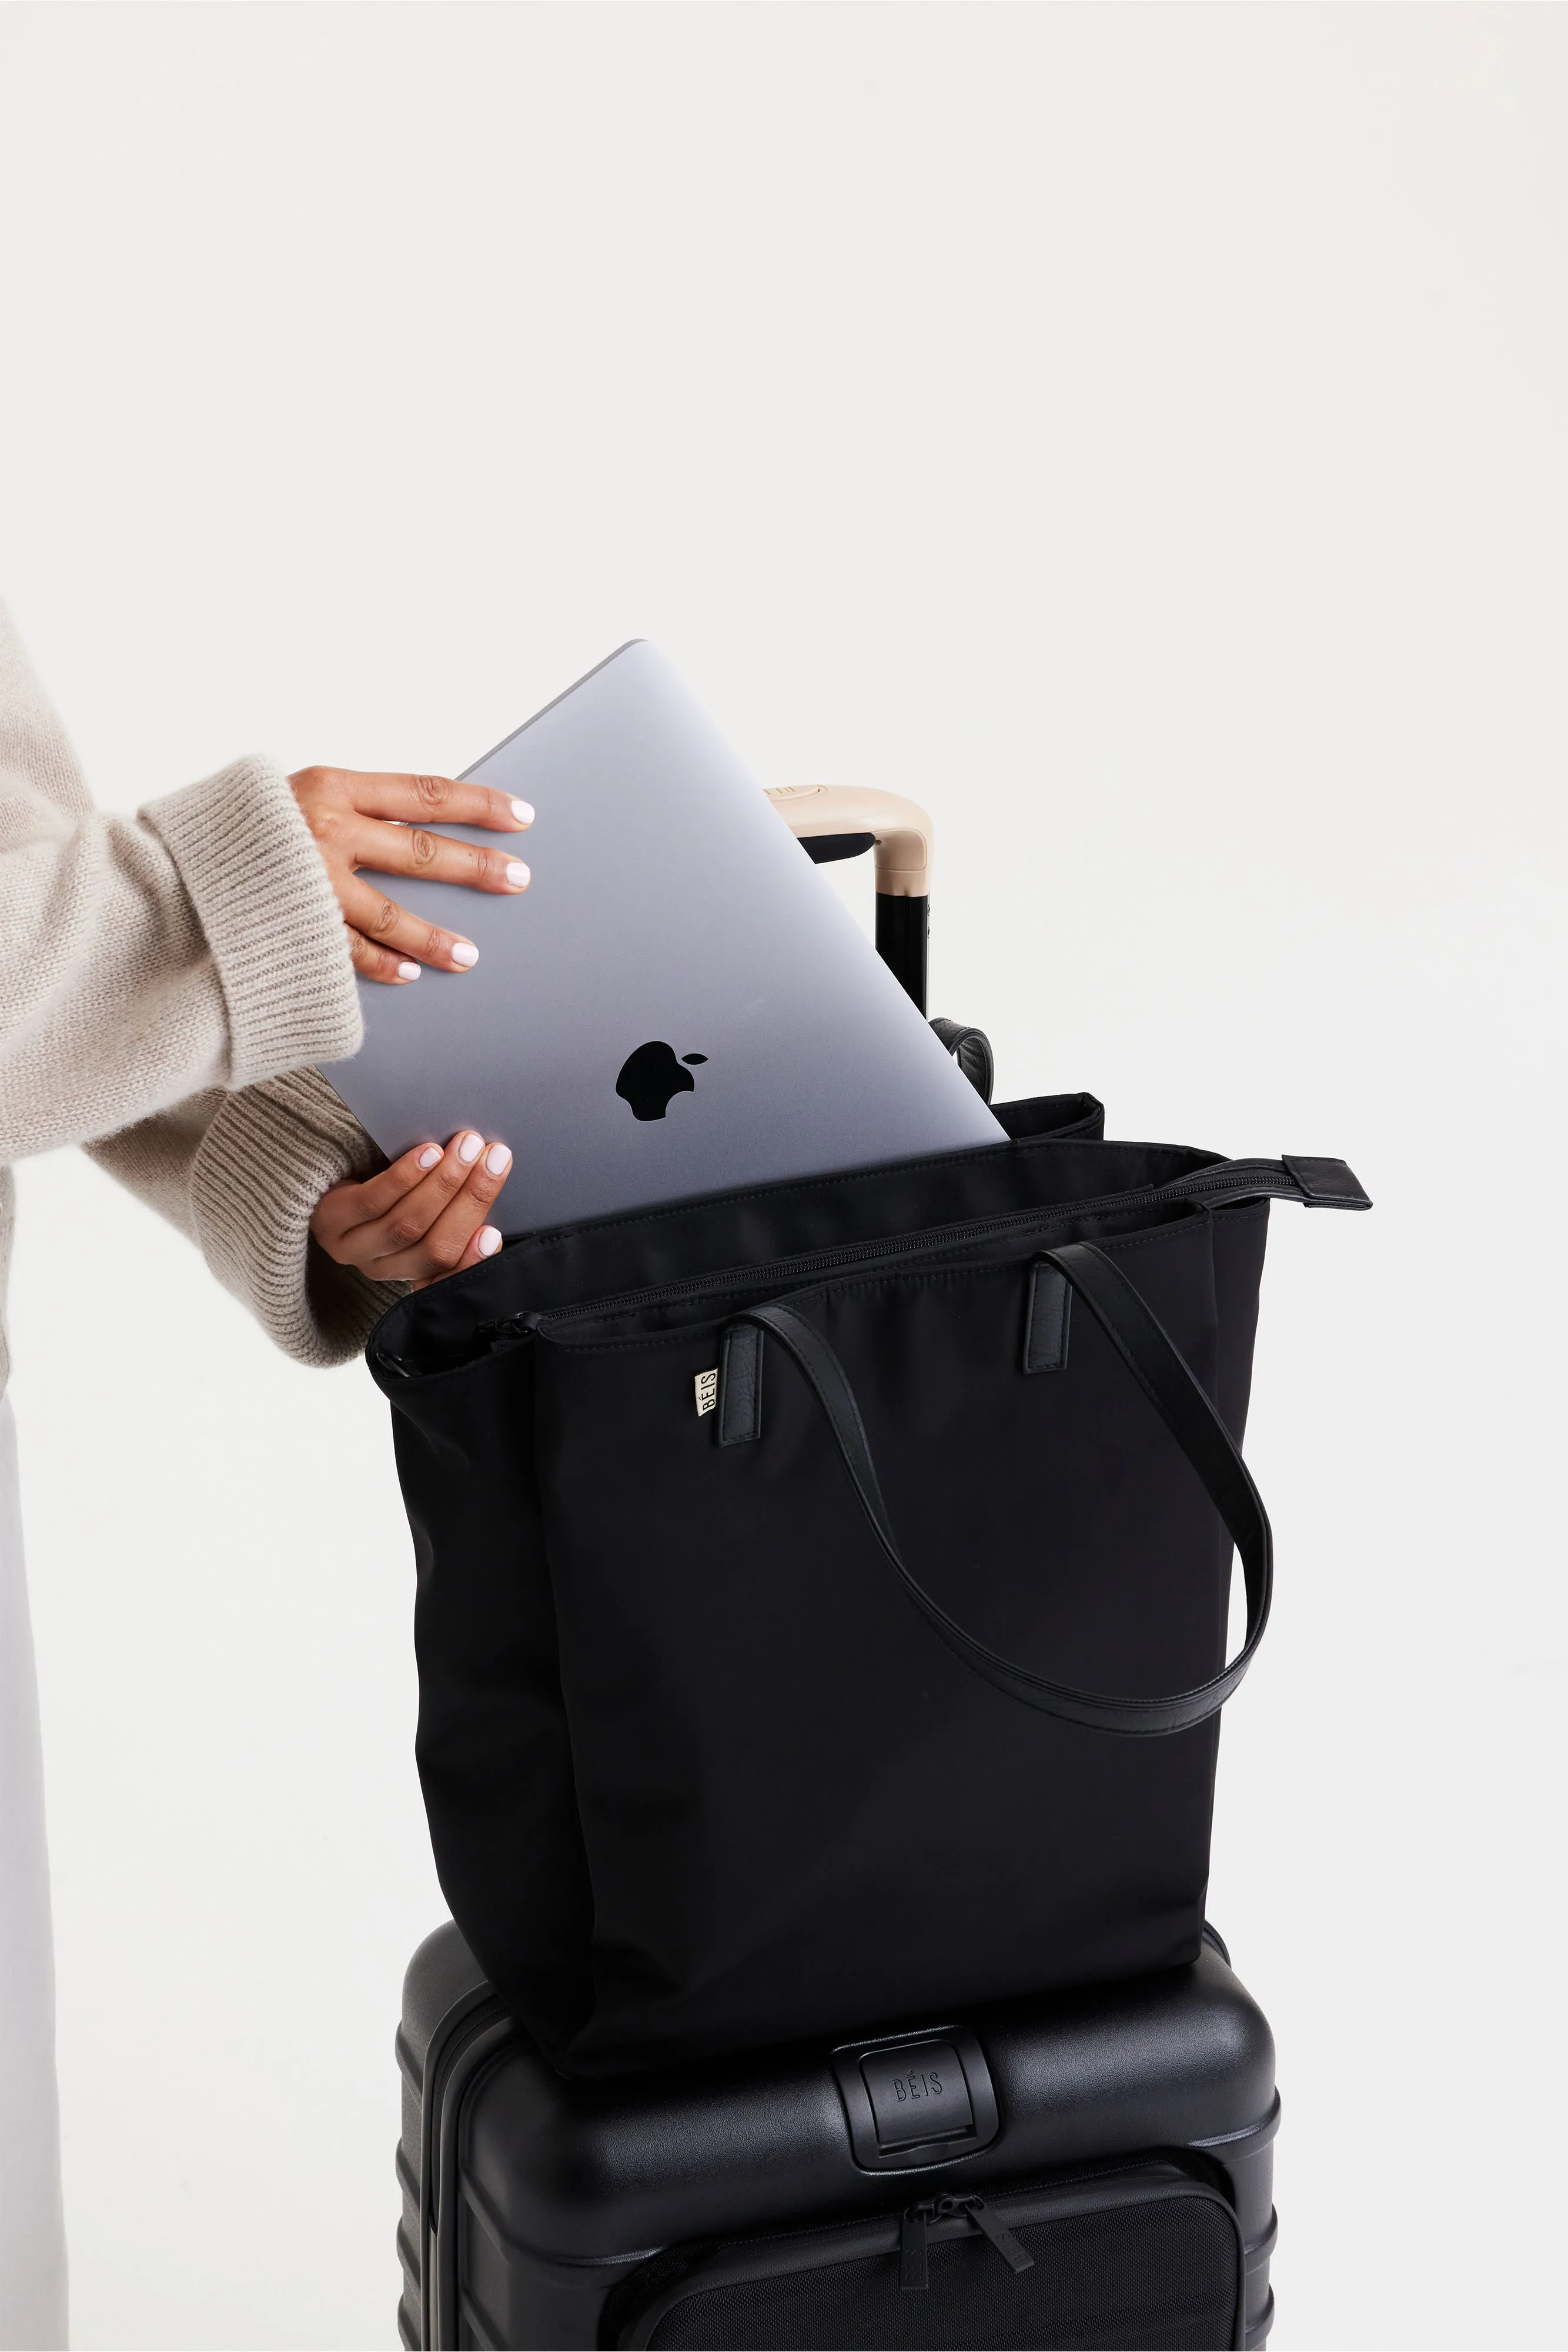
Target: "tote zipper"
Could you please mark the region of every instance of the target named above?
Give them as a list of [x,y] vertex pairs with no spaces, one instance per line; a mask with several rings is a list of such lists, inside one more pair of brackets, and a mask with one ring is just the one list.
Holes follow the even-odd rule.
[[1276,1197],[1301,1200],[1301,1189],[1280,1162],[1260,1160],[1225,1162],[1164,1184],[1098,1196],[1045,1211],[1035,1207],[983,1220],[950,1224],[897,1239],[847,1244],[833,1249],[676,1280],[552,1310],[528,1310],[476,1327],[476,1336],[493,1338],[550,1334],[572,1321],[598,1319],[765,1284],[788,1283],[858,1265],[901,1262],[970,1247],[1106,1213],[1132,1212],[1220,1194],[1235,1201]]

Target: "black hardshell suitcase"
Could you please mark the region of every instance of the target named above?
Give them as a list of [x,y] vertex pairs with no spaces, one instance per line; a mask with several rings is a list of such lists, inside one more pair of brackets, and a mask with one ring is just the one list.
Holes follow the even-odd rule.
[[1270,2029],[1211,1933],[1195,1966],[1128,1984],[922,2021],[867,2043],[807,2045],[609,2082],[568,2080],[548,2066],[502,2006],[450,1924],[426,1939],[408,1969],[398,2051],[403,2083],[401,2340],[408,2347],[1261,2347],[1270,2327],[1271,2147],[1279,2113]]

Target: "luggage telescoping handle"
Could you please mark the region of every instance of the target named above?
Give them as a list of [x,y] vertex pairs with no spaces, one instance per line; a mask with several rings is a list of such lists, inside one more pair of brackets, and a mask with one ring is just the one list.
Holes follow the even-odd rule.
[[923,1013],[925,1010],[929,884],[935,831],[929,814],[901,795],[873,789],[803,786],[777,788],[767,794],[816,863],[852,857],[875,849],[876,949]]
[[[1076,1291],[1186,1454],[1236,1544],[1243,1565],[1248,1607],[1245,1645],[1219,1674],[1193,1689],[1163,1697],[1123,1697],[1076,1690],[1014,1664],[973,1637],[928,1593],[902,1558],[851,1381],[828,1339],[795,1306],[776,1300],[745,1310],[727,1327],[721,1365],[718,1442],[724,1445],[760,1436],[761,1339],[765,1331],[783,1345],[805,1377],[825,1413],[872,1530],[906,1593],[953,1654],[1002,1694],[1067,1722],[1123,1735],[1166,1735],[1194,1727],[1214,1716],[1239,1685],[1259,1646],[1268,1621],[1272,1588],[1271,1531],[1261,1499],[1220,1415],[1139,1293],[1107,1255],[1089,1243],[1075,1243],[1038,1255],[1032,1277]],[[1063,1321],[1067,1290],[1061,1290],[1055,1319]]]

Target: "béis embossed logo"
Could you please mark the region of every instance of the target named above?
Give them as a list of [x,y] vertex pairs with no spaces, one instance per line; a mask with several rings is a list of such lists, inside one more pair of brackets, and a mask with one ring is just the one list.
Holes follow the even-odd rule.
[[677,1094],[695,1091],[695,1081],[688,1065],[703,1065],[708,1058],[701,1053],[692,1053],[677,1058],[669,1043],[653,1040],[636,1048],[625,1060],[616,1079],[615,1093],[628,1103],[639,1122],[664,1118],[670,1103]]

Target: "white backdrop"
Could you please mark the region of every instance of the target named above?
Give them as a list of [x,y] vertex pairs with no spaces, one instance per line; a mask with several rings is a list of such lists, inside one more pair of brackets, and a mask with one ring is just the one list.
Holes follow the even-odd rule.
[[[664,644],[768,782],[859,781],[915,793],[939,820],[932,1003],[991,1031],[1007,1094],[1090,1085],[1122,1134],[1347,1155],[1378,1202],[1374,1217],[1276,1216],[1249,1449],[1281,1538],[1276,1622],[1224,1740],[1211,1909],[1279,2033],[1279,2347],[1561,2342],[1554,2235],[1563,1650],[1554,1335],[1568,350],[1568,17],[1561,9],[484,6],[12,6],[0,15],[0,579],[108,802],[126,808],[251,748],[364,766],[460,767],[629,635]],[[65,2129],[79,2346],[387,2345],[395,2305],[392,2030],[405,1956],[439,1912],[411,1761],[410,1561],[380,1403],[361,1370],[311,1376],[277,1360],[176,1240],[68,1156],[23,1172],[16,1372],[57,1868]]]

